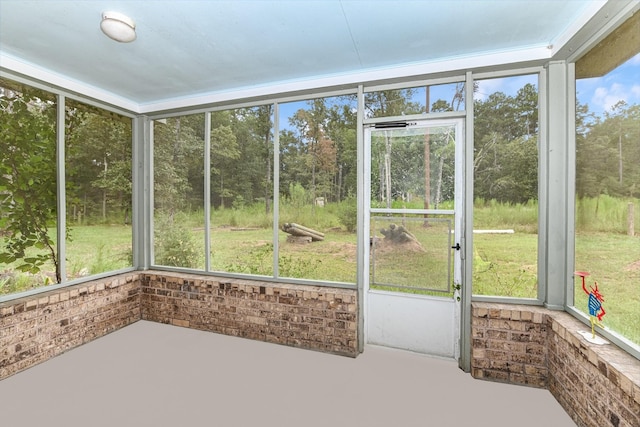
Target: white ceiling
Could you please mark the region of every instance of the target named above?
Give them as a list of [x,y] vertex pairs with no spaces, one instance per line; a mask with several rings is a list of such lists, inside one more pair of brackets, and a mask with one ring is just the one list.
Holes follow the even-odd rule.
[[[116,1],[0,0],[0,65],[4,70],[40,78],[67,89],[98,98],[131,111],[142,112],[176,108],[236,98],[297,91],[313,87],[329,87],[436,73],[495,64],[547,60],[562,48],[581,27],[603,7],[605,0],[523,0],[375,1],[340,0],[308,1],[304,0]],[[99,27],[102,11],[123,12],[136,22],[138,40],[128,44],[118,43],[104,36]]]

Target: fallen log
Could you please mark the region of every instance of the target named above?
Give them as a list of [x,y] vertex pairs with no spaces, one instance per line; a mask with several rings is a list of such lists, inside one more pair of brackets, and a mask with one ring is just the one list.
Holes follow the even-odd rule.
[[285,232],[294,236],[311,237],[312,241],[324,241],[324,233],[305,227],[295,223],[284,223],[281,228]]

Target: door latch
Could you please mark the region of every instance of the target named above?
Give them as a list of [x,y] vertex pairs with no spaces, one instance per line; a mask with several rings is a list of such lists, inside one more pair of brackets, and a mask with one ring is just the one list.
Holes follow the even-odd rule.
[[458,252],[461,248],[461,247],[459,243],[456,243],[456,245],[451,247],[452,249],[456,249]]

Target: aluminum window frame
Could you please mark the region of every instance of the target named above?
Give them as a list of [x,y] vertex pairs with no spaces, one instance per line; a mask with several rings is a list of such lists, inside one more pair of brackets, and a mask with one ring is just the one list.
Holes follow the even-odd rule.
[[[55,86],[8,72],[3,71],[2,77],[6,79],[44,91],[56,98],[56,133],[55,137],[56,145],[56,164],[56,185],[57,197],[56,204],[57,208],[56,221],[56,246],[60,267],[61,282],[37,288],[5,295],[0,295],[0,303],[71,286],[119,274],[127,273],[139,269],[137,262],[140,252],[143,248],[137,236],[140,230],[143,219],[135,213],[136,205],[134,196],[135,192],[135,177],[141,173],[141,169],[136,168],[135,156],[136,148],[136,120],[140,117],[127,111],[96,100],[70,93]],[[119,269],[70,280],[66,279],[66,169],[66,152],[65,148],[66,130],[66,104],[67,98],[103,110],[123,116],[131,120],[132,134],[131,142],[132,146],[132,157],[131,161],[132,173],[132,251],[134,258],[131,266]]]
[[[538,306],[544,306],[547,296],[546,266],[544,254],[547,242],[544,231],[547,227],[546,212],[548,205],[548,197],[547,188],[543,185],[548,167],[547,157],[543,155],[547,150],[547,103],[547,81],[544,67],[528,67],[519,69],[472,74],[474,83],[480,80],[537,75],[538,86],[538,217],[537,260],[537,296],[533,298],[511,297],[496,295],[479,295],[471,293],[471,302],[519,304]],[[473,137],[474,130],[472,121],[470,132]],[[473,210],[473,197],[472,199],[471,210]],[[473,172],[471,178],[473,182]]]
[[[565,289],[564,310],[586,326],[590,327],[589,315],[575,307],[575,279],[574,275],[575,267],[576,219],[576,124],[576,87],[575,66],[576,62],[621,25],[635,13],[639,13],[640,5],[631,2],[620,8],[616,8],[606,16],[608,20],[593,34],[577,48],[573,50],[567,61],[568,65],[567,82],[567,93],[570,122],[568,132],[568,179],[567,198],[573,202],[567,213],[567,239],[566,250],[568,262],[565,272],[566,281]],[[640,346],[615,331],[599,328],[598,333],[637,359],[640,359]]]

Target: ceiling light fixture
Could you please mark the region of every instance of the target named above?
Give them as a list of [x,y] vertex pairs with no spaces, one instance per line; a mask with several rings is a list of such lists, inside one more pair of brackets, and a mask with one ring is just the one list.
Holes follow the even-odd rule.
[[102,12],[102,20],[100,26],[105,35],[116,41],[126,43],[132,42],[136,39],[135,24],[133,20],[125,15],[117,12],[110,12]]

